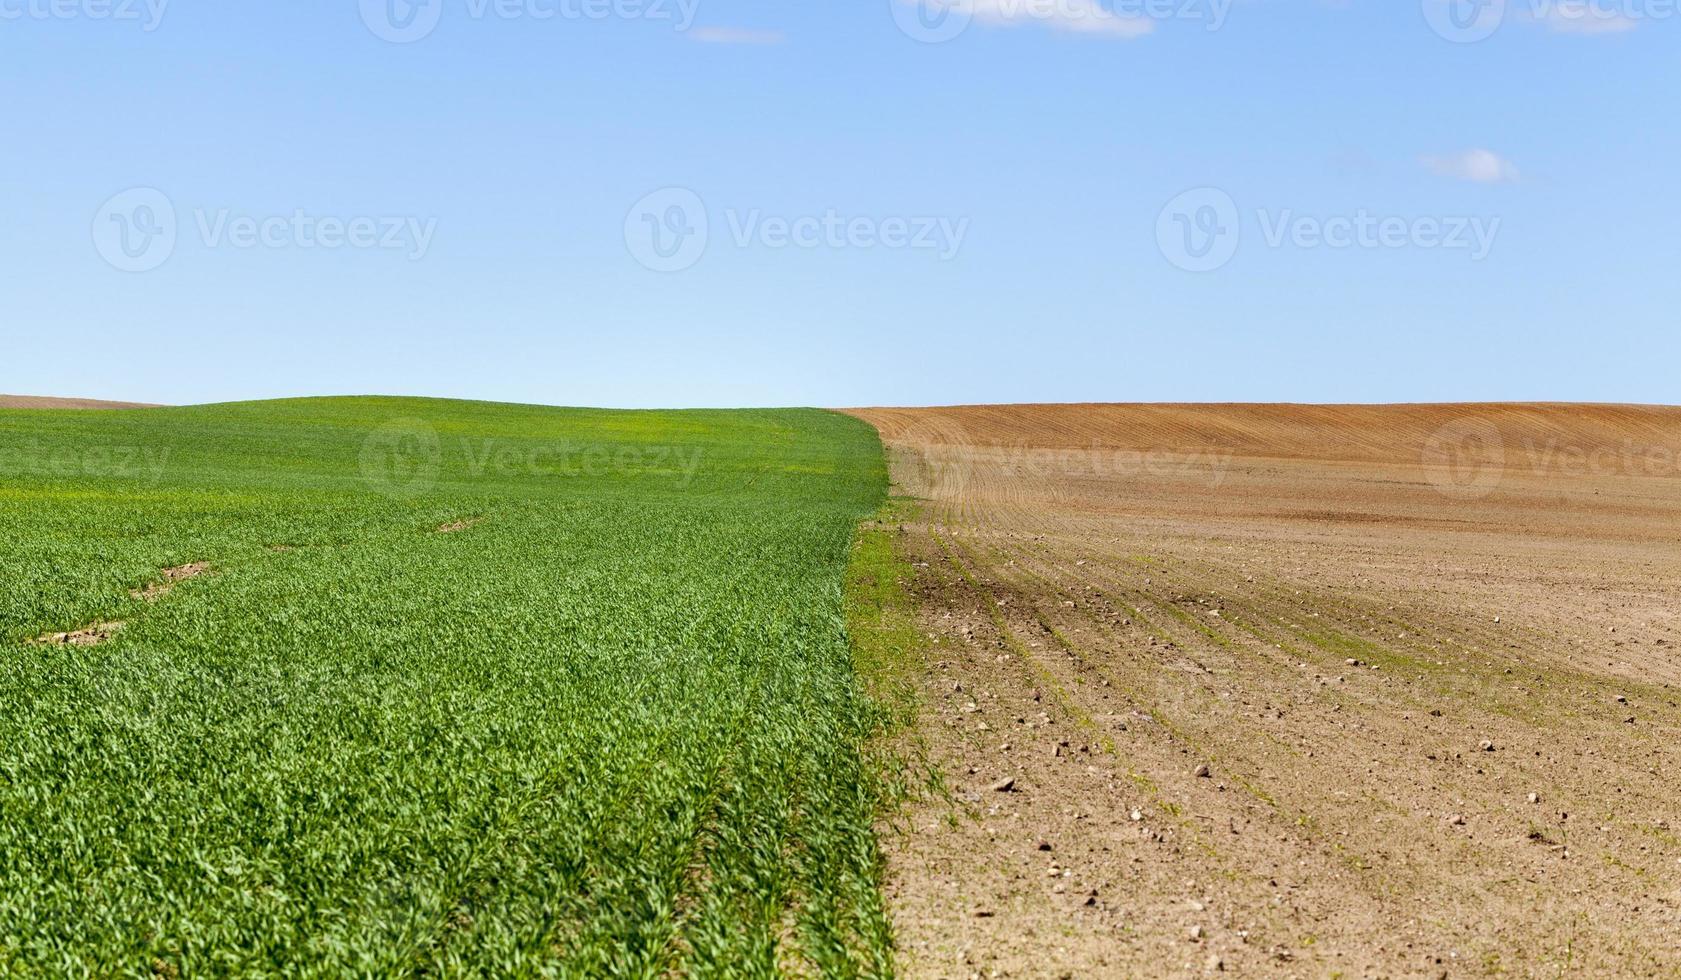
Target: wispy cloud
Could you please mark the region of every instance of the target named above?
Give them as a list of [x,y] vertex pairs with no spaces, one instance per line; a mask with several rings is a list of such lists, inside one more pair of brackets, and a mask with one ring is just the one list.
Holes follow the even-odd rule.
[[748,29],[728,27],[700,27],[691,31],[690,36],[693,40],[703,43],[733,45],[775,45],[785,42],[785,36],[781,31]]
[[1116,13],[1097,0],[900,0],[909,5],[943,13],[948,16],[968,17],[979,23],[995,27],[1039,26],[1059,32],[1114,39],[1129,39],[1151,34],[1156,28],[1155,20],[1146,16]]
[[1425,156],[1421,159],[1425,167],[1439,176],[1478,183],[1506,183],[1518,181],[1520,175],[1516,167],[1508,160],[1498,154],[1486,149],[1472,149],[1454,154]]

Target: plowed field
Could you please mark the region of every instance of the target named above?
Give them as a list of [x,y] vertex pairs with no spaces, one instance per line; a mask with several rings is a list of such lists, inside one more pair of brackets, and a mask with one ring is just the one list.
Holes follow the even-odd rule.
[[946,775],[951,797],[917,804],[889,844],[889,888],[908,975],[1190,975],[1226,969],[1244,975],[1672,975],[1681,969],[1681,779],[1681,410],[1614,406],[1464,405],[1337,408],[1226,406],[1032,406],[855,412],[880,428],[893,458],[895,492],[924,499],[899,542],[914,564],[923,627],[935,644],[921,685],[921,735]]

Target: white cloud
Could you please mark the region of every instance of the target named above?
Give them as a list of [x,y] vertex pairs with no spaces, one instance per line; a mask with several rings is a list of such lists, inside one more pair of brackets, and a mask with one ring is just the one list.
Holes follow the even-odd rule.
[[1423,164],[1432,172],[1439,176],[1479,183],[1507,183],[1519,180],[1519,172],[1512,163],[1494,152],[1484,149],[1473,149],[1462,152],[1443,156],[1427,156],[1422,159]]
[[[1146,16],[1118,14],[1095,0],[925,0],[923,5],[930,9],[944,9],[957,16],[969,15],[977,22],[996,27],[1042,26],[1061,32],[1117,39],[1137,38],[1152,33],[1156,26],[1154,20]],[[904,0],[914,5],[918,0]]]
[[702,27],[691,30],[690,35],[692,39],[701,43],[739,45],[773,45],[782,43],[786,38],[781,31],[758,30],[724,27]]

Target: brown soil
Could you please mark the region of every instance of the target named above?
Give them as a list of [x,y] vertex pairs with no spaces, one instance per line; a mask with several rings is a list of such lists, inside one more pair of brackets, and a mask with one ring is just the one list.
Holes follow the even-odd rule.
[[889,881],[905,974],[912,976],[1294,975],[1298,976],[1675,975],[1681,966],[1681,838],[1676,837],[1681,738],[1681,409],[1529,405],[1323,408],[1242,406],[1037,406],[855,412],[881,429],[893,453],[897,491],[928,498],[905,536],[933,654],[922,684],[921,732],[955,797],[916,804],[889,846]]
[[164,569],[161,573],[162,581],[147,584],[144,588],[130,592],[132,597],[149,601],[154,601],[171,591],[178,583],[197,577],[209,571],[211,567],[208,562],[197,562],[173,568]]
[[483,517],[476,517],[445,524],[436,529],[436,533],[443,534],[457,533],[474,527],[483,521]]
[[92,646],[100,644],[111,638],[115,633],[127,624],[118,621],[97,623],[75,631],[51,634],[38,638],[32,642],[36,644],[48,645]]
[[73,409],[88,410],[149,408],[158,406],[139,403],[104,401],[89,399],[61,398],[9,395],[0,394],[0,409]]

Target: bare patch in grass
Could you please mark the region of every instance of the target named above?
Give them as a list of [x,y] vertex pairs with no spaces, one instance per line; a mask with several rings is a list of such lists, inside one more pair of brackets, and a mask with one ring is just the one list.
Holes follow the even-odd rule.
[[436,529],[436,533],[443,534],[449,534],[461,532],[477,525],[483,521],[483,517],[473,517],[442,525]]
[[30,643],[42,645],[93,646],[105,642],[127,624],[120,621],[96,623],[78,630],[68,632],[49,634],[35,639]]
[[196,562],[185,565],[161,570],[162,581],[151,583],[141,589],[131,591],[131,597],[147,601],[154,601],[171,591],[179,583],[199,576],[209,571],[211,566],[206,562]]

